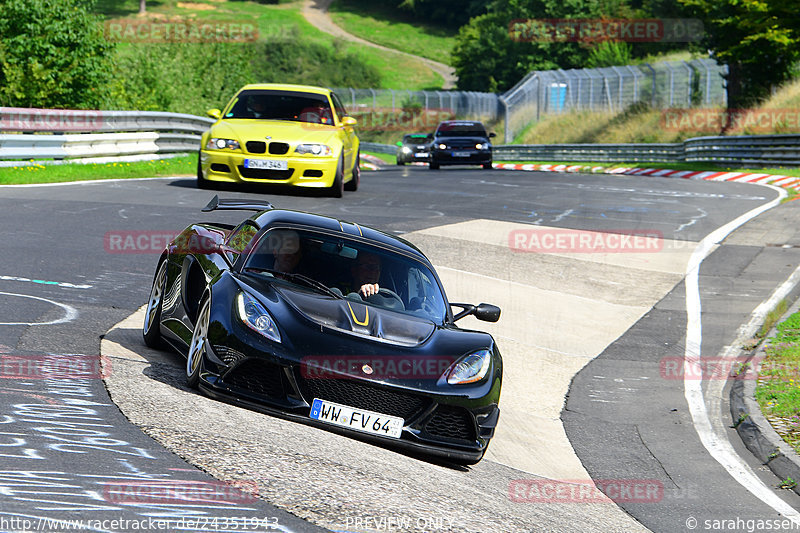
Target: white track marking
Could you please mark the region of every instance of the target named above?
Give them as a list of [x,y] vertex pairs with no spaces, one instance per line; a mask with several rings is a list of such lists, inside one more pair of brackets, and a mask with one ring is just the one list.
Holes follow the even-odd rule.
[[[685,287],[687,320],[685,354],[684,390],[694,426],[703,445],[714,459],[729,472],[734,479],[756,497],[779,513],[789,518],[800,526],[800,514],[775,494],[772,489],[765,485],[737,453],[726,438],[717,434],[712,427],[702,390],[702,381],[694,377],[701,374],[700,353],[702,342],[701,302],[699,290],[699,270],[703,260],[709,255],[715,245],[736,229],[753,218],[778,205],[786,195],[786,190],[770,187],[779,192],[778,198],[746,213],[714,231],[703,239],[693,253],[687,266]],[[689,365],[694,365],[693,371],[688,371]]]
[[46,322],[0,322],[0,326],[7,325],[24,325],[28,326],[45,325],[51,325],[69,322],[78,317],[78,311],[74,308],[68,305],[57,302],[46,298],[16,293],[0,292],[0,295],[13,296],[38,300],[49,303],[64,310],[64,316],[58,319]]

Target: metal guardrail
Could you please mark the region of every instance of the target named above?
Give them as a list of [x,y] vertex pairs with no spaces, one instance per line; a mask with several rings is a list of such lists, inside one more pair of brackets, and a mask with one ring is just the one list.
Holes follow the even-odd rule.
[[83,162],[125,160],[132,158],[157,158],[169,154],[194,152],[198,150],[200,136],[215,121],[209,118],[176,113],[132,111],[59,110],[11,108],[0,107],[0,131],[11,132],[0,135],[0,166],[17,166],[23,161],[35,160],[40,163],[49,163],[67,160]]
[[[215,121],[209,118],[173,113],[129,111],[85,111],[0,108],[0,131],[35,132],[40,134],[22,133],[0,134],[0,166],[20,164],[9,160],[90,160],[94,158],[120,158],[193,152],[199,148],[199,136]],[[558,161],[571,162],[708,162],[733,165],[757,165],[800,166],[800,134],[783,134],[692,138],[680,143],[513,145],[494,146],[494,157],[498,160]],[[396,153],[396,146],[377,143],[361,142],[362,150],[391,154]]]
[[397,146],[377,143],[367,142],[361,142],[359,147],[363,150],[379,153],[391,154],[393,155],[397,153]]
[[[779,135],[706,137],[691,138],[681,143],[592,144],[499,145],[493,147],[493,158],[499,161],[516,161],[644,163],[706,162],[730,165],[749,165],[800,166],[800,133]],[[373,143],[362,143],[363,149],[395,154],[396,148],[390,145],[377,145]],[[372,146],[381,146],[383,150],[377,150]]]

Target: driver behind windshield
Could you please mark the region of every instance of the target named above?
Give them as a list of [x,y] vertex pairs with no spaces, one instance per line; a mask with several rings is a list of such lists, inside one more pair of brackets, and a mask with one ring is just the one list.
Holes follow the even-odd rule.
[[369,297],[378,293],[380,289],[379,282],[381,271],[381,260],[377,255],[366,252],[359,252],[357,257],[350,269],[350,273],[352,278],[351,284],[347,284],[343,285],[344,293],[357,293],[363,298]]

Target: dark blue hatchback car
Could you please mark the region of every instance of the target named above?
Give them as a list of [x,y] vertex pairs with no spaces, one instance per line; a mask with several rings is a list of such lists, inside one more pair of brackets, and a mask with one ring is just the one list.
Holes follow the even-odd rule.
[[436,170],[442,165],[481,165],[486,169],[492,169],[492,148],[489,139],[495,136],[494,132],[488,134],[482,122],[468,121],[444,121],[438,125],[432,142],[429,169]]

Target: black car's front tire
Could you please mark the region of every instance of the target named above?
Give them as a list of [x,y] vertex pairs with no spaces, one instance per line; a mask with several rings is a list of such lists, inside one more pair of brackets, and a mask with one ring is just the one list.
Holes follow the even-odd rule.
[[490,161],[486,163],[483,163],[483,169],[489,169],[489,170],[493,168],[492,162]]
[[207,341],[210,317],[210,298],[204,298],[201,304],[193,332],[192,338],[187,356],[186,371],[186,375],[187,385],[192,388],[197,388]]
[[157,268],[147,306],[143,328],[143,338],[145,343],[148,347],[156,349],[161,347],[160,325],[163,303],[163,295],[166,276],[167,264],[167,260],[163,259]]
[[438,170],[439,168],[439,163],[436,163],[433,162],[429,163],[429,169],[432,170]]

